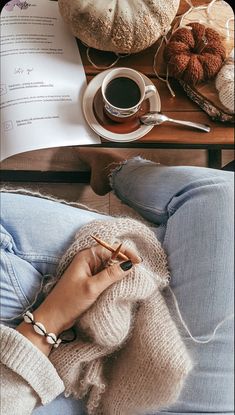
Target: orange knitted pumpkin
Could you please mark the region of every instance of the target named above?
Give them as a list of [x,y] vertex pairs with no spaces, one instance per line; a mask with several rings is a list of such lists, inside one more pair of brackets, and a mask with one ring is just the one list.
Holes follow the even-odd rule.
[[189,28],[184,27],[177,30],[170,39],[164,51],[164,58],[168,66],[169,75],[175,78],[181,79],[188,84],[194,85],[212,78],[218,73],[226,56],[226,52],[219,34],[214,29],[205,26],[199,23],[192,23],[188,25]]

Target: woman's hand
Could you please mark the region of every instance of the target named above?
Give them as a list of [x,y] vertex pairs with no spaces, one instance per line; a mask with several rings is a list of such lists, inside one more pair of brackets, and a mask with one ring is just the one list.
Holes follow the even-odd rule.
[[[47,332],[52,332],[57,335],[73,326],[78,317],[83,313],[92,305],[103,291],[111,285],[126,276],[130,271],[133,264],[137,264],[142,261],[136,254],[125,248],[121,251],[129,258],[129,261],[118,263],[105,268],[105,264],[110,258],[110,252],[98,245],[91,248],[83,250],[77,254],[56,285],[43,302],[33,314],[36,321],[43,323],[45,325]],[[23,322],[16,329],[26,336],[35,344],[48,356],[51,346],[47,345],[45,339],[35,333],[30,325]]]

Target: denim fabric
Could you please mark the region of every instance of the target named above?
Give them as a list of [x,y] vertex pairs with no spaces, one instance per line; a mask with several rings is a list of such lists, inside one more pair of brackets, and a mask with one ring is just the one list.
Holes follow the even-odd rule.
[[[118,197],[156,225],[155,231],[167,253],[172,279],[172,288],[177,298],[182,315],[191,332],[197,339],[204,340],[212,333],[216,325],[233,311],[233,173],[203,168],[189,167],[164,167],[136,157],[114,171],[112,177],[112,185]],[[46,200],[22,195],[3,193],[1,199],[1,316],[7,318],[18,315],[31,303],[45,273],[53,273],[61,256],[79,228],[93,219],[109,217],[89,212]],[[195,344],[179,323],[180,330],[194,361],[194,369],[188,378],[177,404],[159,413],[174,414],[189,413],[193,414],[206,413],[224,414],[233,412],[233,322],[229,319],[219,328],[213,341],[208,344]],[[86,415],[81,402],[61,396],[50,404],[35,410],[32,415]],[[19,322],[16,318],[13,322],[7,324],[13,327]]]

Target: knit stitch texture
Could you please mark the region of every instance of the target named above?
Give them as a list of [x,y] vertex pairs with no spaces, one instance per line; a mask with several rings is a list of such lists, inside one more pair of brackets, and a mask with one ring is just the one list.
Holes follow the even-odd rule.
[[[192,366],[192,362],[182,341],[161,292],[169,283],[169,275],[166,255],[160,244],[151,230],[140,222],[130,219],[121,218],[92,222],[79,230],[73,243],[62,258],[57,271],[56,282],[71,262],[76,253],[95,244],[90,234],[95,235],[112,245],[116,242],[122,242],[136,251],[143,258],[143,262],[133,268],[130,274],[110,287],[99,297],[95,303],[79,320],[78,333],[78,339],[72,343],[67,344],[52,352],[50,358],[64,382],[67,396],[72,395],[78,398],[86,397],[88,415],[130,415],[145,414],[170,405],[177,399],[182,388],[183,383]],[[83,335],[88,335],[85,340]]]
[[[29,340],[16,330],[0,325],[0,334],[1,338],[0,347],[0,351],[1,363],[6,367],[12,370],[16,376],[16,374],[20,375],[33,389],[37,394],[43,404],[45,405],[51,401],[57,395],[63,392],[64,386],[55,369],[50,363],[46,356],[37,349]],[[6,396],[1,396],[4,401]],[[4,377],[2,380],[4,385],[5,380]],[[10,415],[10,411],[9,413],[4,415]],[[21,413],[18,407],[19,413]],[[15,378],[17,384],[17,377],[16,379]],[[12,377],[14,379],[13,374]]]

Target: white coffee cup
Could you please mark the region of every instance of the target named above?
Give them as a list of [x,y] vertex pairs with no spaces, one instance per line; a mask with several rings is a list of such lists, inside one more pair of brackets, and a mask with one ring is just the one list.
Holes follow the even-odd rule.
[[[119,122],[123,122],[127,121],[134,116],[139,110],[143,101],[151,96],[157,92],[155,85],[150,85],[146,86],[143,78],[141,74],[135,70],[128,68],[122,67],[111,70],[105,77],[102,83],[101,89],[104,105],[105,110],[107,115],[113,120]],[[140,94],[140,98],[138,102],[134,106],[126,108],[120,108],[112,104],[107,98],[106,94],[106,90],[110,82],[115,79],[121,77],[128,78],[135,82],[139,89]]]

